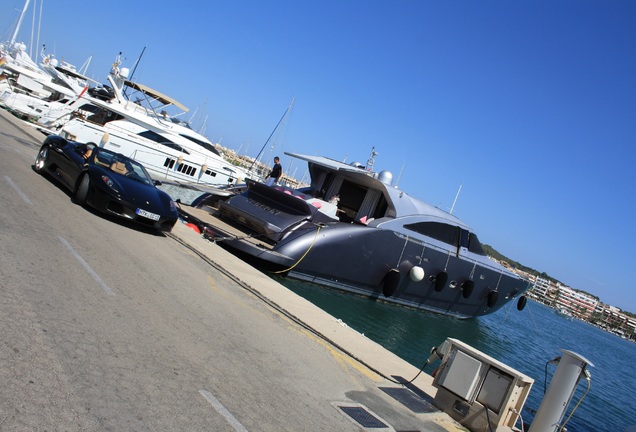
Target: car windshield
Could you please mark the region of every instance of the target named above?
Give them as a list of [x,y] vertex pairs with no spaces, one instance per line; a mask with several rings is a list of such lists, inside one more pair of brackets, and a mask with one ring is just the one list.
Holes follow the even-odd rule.
[[149,185],[153,185],[154,183],[147,171],[141,164],[123,155],[106,150],[100,147],[94,157],[94,164],[107,168],[116,173]]

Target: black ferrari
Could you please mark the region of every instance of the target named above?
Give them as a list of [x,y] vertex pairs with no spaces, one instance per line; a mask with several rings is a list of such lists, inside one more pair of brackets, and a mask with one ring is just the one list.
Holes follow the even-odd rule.
[[170,231],[178,219],[176,204],[167,193],[156,188],[162,183],[153,180],[141,164],[123,155],[99,147],[92,143],[77,143],[56,135],[50,135],[44,141],[35,160],[34,168],[37,173],[49,173],[73,193],[75,202],[81,205],[88,205],[102,212],[122,218],[163,231]]

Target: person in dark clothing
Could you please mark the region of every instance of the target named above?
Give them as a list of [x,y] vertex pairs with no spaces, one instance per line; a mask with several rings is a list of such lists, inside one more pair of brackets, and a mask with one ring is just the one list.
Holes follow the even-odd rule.
[[278,183],[282,175],[282,165],[280,164],[280,160],[278,156],[277,156],[275,157],[274,158],[274,165],[266,181],[266,185],[271,186],[275,183]]

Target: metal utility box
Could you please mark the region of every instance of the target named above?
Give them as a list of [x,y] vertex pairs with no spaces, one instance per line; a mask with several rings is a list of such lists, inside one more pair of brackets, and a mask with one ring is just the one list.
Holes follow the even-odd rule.
[[513,430],[532,386],[534,380],[468,345],[456,339],[448,338],[448,348],[432,384],[439,389],[433,401],[439,408],[473,432],[489,432],[498,428]]

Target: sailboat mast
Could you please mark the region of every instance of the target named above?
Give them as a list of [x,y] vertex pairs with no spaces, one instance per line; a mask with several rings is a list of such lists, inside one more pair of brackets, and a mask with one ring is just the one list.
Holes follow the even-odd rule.
[[145,52],[146,48],[147,47],[144,47],[139,57],[135,63],[135,64],[132,71],[131,72],[129,79],[132,80],[133,77],[137,67],[141,60]]
[[287,116],[293,105],[295,100],[295,95],[289,106],[275,127],[272,131],[270,135],[254,160],[248,171],[252,170],[256,162],[261,156],[264,150],[274,134],[279,127],[279,126]]
[[[131,72],[130,77],[129,75],[128,80],[132,82],[133,77],[135,73],[136,69],[142,58],[144,54],[146,47],[144,47],[139,57],[135,63],[135,64],[132,71]],[[127,96],[127,88],[124,88],[124,96]]]
[[18,33],[20,29],[21,25],[23,19],[29,4],[30,0],[26,0],[22,11],[14,32],[10,41],[10,46],[13,46],[17,38]]
[[[43,4],[44,0],[40,0],[40,7],[39,11],[38,24],[35,48],[36,50],[34,54],[37,56],[37,50],[39,46],[40,40],[40,35],[42,18]],[[37,62],[39,59],[35,61]]]

